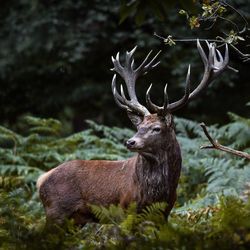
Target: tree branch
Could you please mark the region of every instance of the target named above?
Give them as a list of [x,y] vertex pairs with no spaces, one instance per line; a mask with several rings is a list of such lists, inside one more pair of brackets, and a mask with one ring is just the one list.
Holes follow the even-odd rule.
[[236,155],[240,157],[246,158],[246,159],[250,160],[250,154],[248,154],[248,153],[236,150],[230,148],[222,145],[216,140],[213,139],[210,135],[205,124],[206,123],[201,123],[200,125],[202,128],[205,134],[209,141],[210,141],[211,145],[207,145],[199,147],[202,149],[215,149],[223,151],[231,154]]

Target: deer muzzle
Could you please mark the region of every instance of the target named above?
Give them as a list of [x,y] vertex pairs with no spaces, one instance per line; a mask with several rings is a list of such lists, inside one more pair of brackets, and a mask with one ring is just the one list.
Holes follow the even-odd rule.
[[134,137],[130,138],[129,140],[127,140],[125,144],[128,149],[132,151],[136,151],[141,149],[142,147],[140,138],[136,137]]

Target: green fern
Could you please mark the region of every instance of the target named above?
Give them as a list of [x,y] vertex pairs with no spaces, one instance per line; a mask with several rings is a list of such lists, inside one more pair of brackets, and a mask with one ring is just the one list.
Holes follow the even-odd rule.
[[152,204],[143,209],[143,210],[138,216],[139,220],[142,221],[151,221],[156,223],[160,223],[164,221],[165,220],[164,216],[165,210],[167,206],[168,205],[164,202],[156,202]]
[[89,205],[91,209],[92,212],[99,221],[100,219],[100,223],[111,223],[116,224],[122,221],[122,220],[125,216],[125,212],[124,211],[120,206],[116,206],[112,204],[108,207],[93,205]]
[[[100,220],[101,224],[88,224],[82,228],[77,228],[69,221],[67,231],[61,228],[55,236],[42,231],[45,220],[45,216],[35,188],[36,179],[42,172],[52,168],[65,161],[76,159],[125,159],[132,155],[122,144],[124,140],[131,136],[133,132],[126,129],[112,128],[89,122],[90,129],[65,137],[61,135],[61,124],[55,120],[49,120],[30,117],[22,120],[18,127],[22,133],[18,133],[0,126],[0,239],[2,249],[13,249],[21,245],[25,249],[38,249],[36,242],[39,242],[40,249],[147,249],[186,249],[186,245],[196,249],[228,249],[232,245],[235,249],[244,248],[249,242],[249,196],[250,162],[216,150],[200,150],[200,146],[208,142],[197,122],[176,118],[178,140],[181,144],[183,159],[183,170],[178,189],[178,202],[174,212],[172,212],[168,224],[164,218],[164,210],[167,204],[161,203],[153,204],[144,209],[141,213],[137,213],[136,204],[132,204],[125,210],[118,206],[102,207],[91,205],[92,213]],[[209,126],[209,132],[222,143],[229,146],[235,145],[241,149],[249,150],[249,128],[248,119],[234,115],[232,122],[224,126]],[[199,243],[206,241],[206,246]]]

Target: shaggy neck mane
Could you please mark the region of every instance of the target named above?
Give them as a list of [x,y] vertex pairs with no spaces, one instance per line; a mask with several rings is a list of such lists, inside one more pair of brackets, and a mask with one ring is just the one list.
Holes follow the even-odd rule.
[[144,206],[153,202],[160,201],[169,201],[171,195],[171,191],[175,189],[177,185],[180,172],[181,164],[181,155],[179,146],[174,135],[171,141],[169,141],[165,144],[166,146],[153,154],[147,153],[142,153],[138,154],[136,166],[135,179],[138,184],[139,188],[139,206],[143,207]]

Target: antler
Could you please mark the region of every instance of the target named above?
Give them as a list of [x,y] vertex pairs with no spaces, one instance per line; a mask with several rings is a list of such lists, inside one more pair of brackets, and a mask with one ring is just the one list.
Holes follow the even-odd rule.
[[146,96],[146,100],[149,107],[152,111],[160,115],[164,115],[168,112],[172,112],[182,107],[195,98],[216,78],[227,68],[229,59],[228,47],[226,43],[225,49],[225,53],[224,58],[218,49],[216,49],[216,45],[213,43],[209,43],[206,41],[207,46],[209,51],[207,56],[202,47],[198,39],[197,40],[197,46],[198,50],[203,62],[204,66],[204,74],[202,79],[198,86],[190,93],[190,66],[189,64],[186,80],[185,94],[181,99],[173,103],[169,104],[166,100],[168,100],[167,95],[166,86],[164,92],[164,106],[160,107],[152,103],[150,99],[150,92],[152,85],[148,88]]
[[152,52],[150,51],[140,66],[134,69],[134,62],[133,55],[137,47],[136,47],[129,52],[126,52],[125,63],[124,67],[120,64],[119,53],[117,53],[116,58],[112,57],[112,60],[114,67],[112,70],[119,74],[124,80],[126,84],[127,89],[130,100],[127,99],[124,93],[123,85],[120,86],[120,95],[116,88],[116,74],[114,74],[112,82],[112,91],[116,102],[121,108],[125,109],[129,112],[136,113],[143,116],[149,115],[150,113],[147,108],[140,104],[136,96],[135,89],[135,83],[138,77],[143,74],[147,73],[147,71],[155,67],[160,63],[159,61],[155,63],[155,61],[161,51],[159,51],[149,62],[149,58]]

